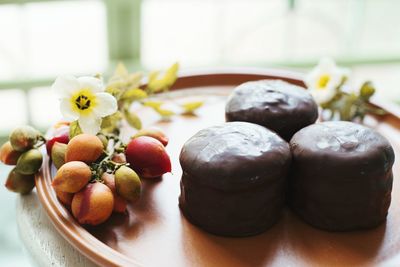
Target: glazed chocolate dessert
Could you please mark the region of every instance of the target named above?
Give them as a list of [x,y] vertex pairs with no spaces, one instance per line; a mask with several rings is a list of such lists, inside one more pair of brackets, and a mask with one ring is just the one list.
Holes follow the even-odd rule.
[[228,100],[225,111],[227,121],[245,121],[255,123],[266,127],[276,132],[283,138],[288,141],[298,130],[315,122],[318,116],[318,107],[310,94],[303,88],[286,82],[281,80],[261,80],[243,83],[233,91]]
[[179,205],[185,217],[192,223],[209,232],[219,235],[237,237],[255,235],[265,230],[277,221],[284,204],[286,179],[291,159],[289,145],[275,133],[261,126],[245,122],[229,122],[221,125],[208,128],[200,131],[187,141],[183,147],[180,156],[180,161],[183,171],[181,182],[181,194],[179,200]]
[[294,211],[307,222],[316,227],[332,231],[343,231],[370,228],[378,225],[385,220],[391,200],[391,193],[393,176],[391,168],[394,162],[394,152],[388,141],[382,136],[373,130],[364,126],[349,122],[337,121],[319,123],[306,127],[295,134],[290,142],[293,157],[293,161],[289,183],[289,202]]

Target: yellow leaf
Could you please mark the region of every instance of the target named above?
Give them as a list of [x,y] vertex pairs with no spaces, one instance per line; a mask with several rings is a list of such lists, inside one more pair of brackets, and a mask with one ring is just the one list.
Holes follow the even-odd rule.
[[122,92],[123,91],[116,86],[114,85],[111,86],[107,86],[106,90],[105,91],[110,94],[114,96],[117,100],[119,99]]
[[162,104],[163,106],[163,102],[159,101],[146,101],[142,103],[145,107],[146,106],[154,108],[160,108],[161,106]]
[[126,77],[126,86],[129,88],[136,88],[140,86],[140,83],[142,79],[142,75],[143,76],[141,72],[138,72],[130,74]]
[[160,79],[156,79],[149,83],[147,87],[148,91],[155,93],[162,91],[164,88],[164,80]]
[[101,128],[104,129],[112,128],[116,127],[116,126],[118,122],[122,117],[121,112],[118,111],[113,114],[105,117],[102,120]]
[[157,78],[159,74],[159,71],[153,71],[149,73],[148,78],[148,83],[150,83],[154,82]]
[[165,117],[169,117],[175,114],[173,111],[165,109],[163,109],[159,107],[155,108],[156,107],[152,108],[160,115],[165,118]]
[[125,111],[124,109],[124,116],[126,120],[129,124],[129,125],[138,130],[142,128],[142,123],[140,119],[136,114],[129,112],[130,111],[126,109]]
[[168,69],[167,70],[164,77],[167,88],[168,87],[172,86],[175,82],[177,78],[177,73],[179,68],[179,64],[176,62]]
[[124,64],[121,62],[120,61],[117,65],[117,66],[114,73],[113,77],[123,77],[128,75],[128,71]]
[[155,93],[168,90],[174,83],[176,81],[177,77],[177,73],[179,68],[179,64],[175,63],[165,71],[164,75],[160,78],[157,76],[159,76],[159,72],[153,72],[149,74],[148,84],[147,86],[147,90]]
[[147,93],[143,90],[139,88],[133,88],[135,89],[130,89],[126,91],[126,92],[122,94],[121,98],[122,100],[126,100],[133,101],[143,99],[147,97]]
[[188,102],[181,105],[181,106],[184,110],[184,113],[192,113],[203,105],[205,103],[202,101],[198,101],[194,102]]

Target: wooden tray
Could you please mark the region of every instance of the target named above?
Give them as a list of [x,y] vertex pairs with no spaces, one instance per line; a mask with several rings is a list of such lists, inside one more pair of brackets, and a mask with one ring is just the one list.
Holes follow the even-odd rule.
[[[264,233],[257,236],[245,238],[225,238],[211,235],[192,225],[181,214],[178,207],[179,184],[181,173],[178,157],[182,145],[191,136],[202,128],[224,122],[224,108],[226,96],[234,86],[246,81],[267,78],[279,78],[303,86],[300,75],[283,72],[269,71],[248,73],[217,72],[183,76],[178,80],[173,89],[187,89],[172,92],[162,96],[167,101],[179,101],[189,98],[200,98],[205,100],[205,106],[197,111],[198,116],[176,116],[169,122],[160,122],[153,113],[145,109],[139,110],[140,116],[150,124],[155,124],[167,133],[171,141],[167,148],[173,163],[173,172],[158,180],[143,180],[143,192],[140,201],[128,207],[128,214],[122,215],[114,214],[107,223],[97,227],[85,228],[76,223],[70,212],[59,203],[50,184],[54,172],[47,157],[41,174],[36,179],[37,191],[41,202],[54,225],[64,238],[82,253],[101,266],[241,266],[400,266],[400,184],[395,179],[392,202],[387,222],[373,230],[344,233],[330,233],[313,228],[302,221],[288,210],[285,210],[282,217],[277,224]],[[367,117],[366,124],[376,129],[390,140],[399,158],[400,148],[400,118],[395,115],[396,107],[389,107],[392,113],[380,118]],[[398,160],[394,166],[395,177],[400,172]],[[128,126],[124,131],[124,136],[129,136]]]

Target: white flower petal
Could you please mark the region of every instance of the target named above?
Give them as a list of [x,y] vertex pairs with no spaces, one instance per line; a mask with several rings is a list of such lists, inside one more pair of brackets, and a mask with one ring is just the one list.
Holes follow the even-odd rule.
[[103,81],[97,78],[89,76],[78,77],[79,87],[82,89],[90,89],[93,93],[102,92],[103,92],[105,88],[104,87]]
[[108,93],[97,93],[96,96],[97,104],[94,108],[94,111],[98,117],[104,117],[112,114],[116,112],[118,107],[116,99],[110,94]]
[[330,76],[329,80],[326,86],[327,89],[324,90],[329,90],[329,88],[333,88],[335,89],[341,84],[343,77],[341,74],[337,73],[331,73]]
[[321,75],[321,73],[319,69],[318,68],[314,68],[312,71],[307,74],[304,80],[305,83],[308,88],[312,88],[316,86],[317,81]]
[[77,120],[79,117],[79,113],[73,110],[71,104],[70,100],[69,98],[65,98],[60,100],[60,109],[61,113],[66,120],[70,121]]
[[344,77],[348,77],[350,74],[350,70],[346,68],[339,68],[334,61],[330,58],[324,58],[320,60],[317,66],[310,71],[305,78],[304,81],[308,88],[312,88],[316,87],[321,76],[325,75],[329,75],[329,81],[326,87],[332,87],[336,88],[342,81]]
[[324,89],[314,89],[309,91],[312,95],[317,103],[319,104],[323,104],[328,102],[336,95],[336,91],[335,87],[327,87]]
[[80,127],[83,133],[85,133],[95,135],[100,131],[100,128],[102,120],[101,118],[94,115],[89,115],[83,116],[81,115],[78,120],[79,124]]
[[79,83],[77,79],[73,76],[59,76],[55,81],[52,86],[52,89],[56,95],[60,98],[69,97],[75,91],[79,89]]

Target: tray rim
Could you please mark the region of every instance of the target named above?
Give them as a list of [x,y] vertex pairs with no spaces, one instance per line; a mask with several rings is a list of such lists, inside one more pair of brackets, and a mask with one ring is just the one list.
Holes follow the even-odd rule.
[[[52,224],[61,235],[65,239],[76,249],[95,263],[101,266],[142,266],[140,263],[111,248],[96,238],[74,220],[68,210],[59,203],[55,195],[54,190],[49,190],[51,181],[51,177],[50,160],[46,153],[43,166],[41,170],[35,177],[36,188],[38,197]],[[280,79],[305,87],[303,80],[302,81],[303,74],[299,72],[277,69],[241,68],[232,68],[230,69],[200,70],[194,71],[181,72],[178,79],[171,90],[179,90],[188,88],[237,85],[245,81],[265,79]],[[393,104],[384,101],[378,98],[374,98],[371,103],[387,111],[389,116],[393,117],[400,122],[400,108]]]

